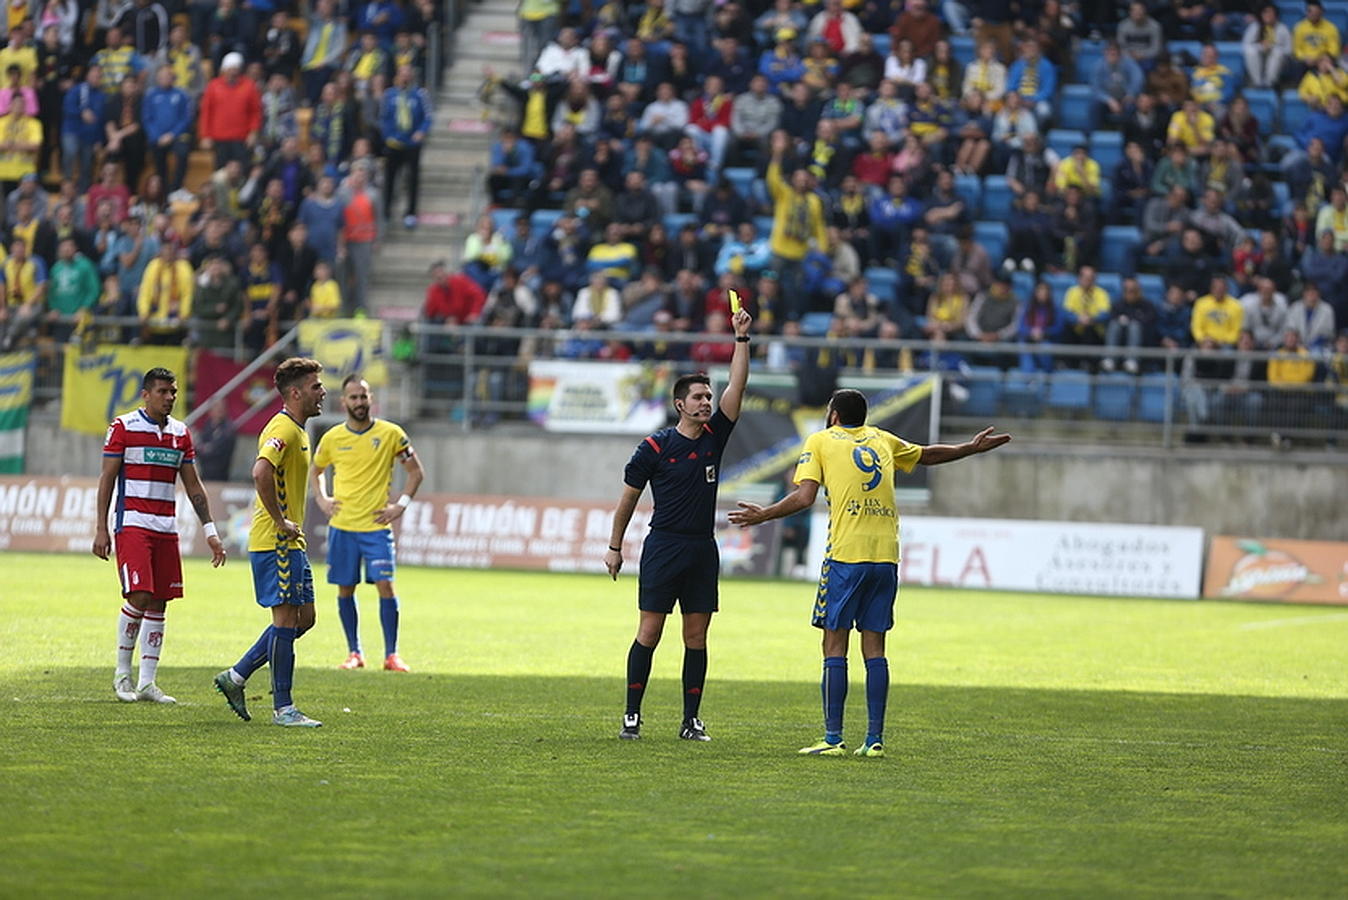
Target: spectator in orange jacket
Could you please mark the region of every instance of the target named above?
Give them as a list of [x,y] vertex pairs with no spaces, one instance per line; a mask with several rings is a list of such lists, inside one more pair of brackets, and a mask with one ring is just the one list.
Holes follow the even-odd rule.
[[201,102],[199,122],[202,149],[214,149],[216,169],[223,168],[229,160],[236,159],[246,167],[249,161],[249,150],[254,144],[262,124],[261,98],[256,86],[251,79],[242,76],[243,56],[233,51],[225,56],[221,65],[221,74],[209,81]]

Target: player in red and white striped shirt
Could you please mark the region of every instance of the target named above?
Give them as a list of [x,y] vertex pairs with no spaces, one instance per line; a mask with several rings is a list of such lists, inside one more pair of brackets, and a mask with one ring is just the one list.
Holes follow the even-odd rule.
[[[153,368],[144,374],[141,397],[144,407],[114,419],[107,433],[97,497],[97,527],[92,552],[105,561],[113,547],[108,528],[109,508],[116,488],[116,557],[124,602],[119,619],[117,665],[113,688],[120,701],[176,702],[154,683],[163,641],[166,601],[183,596],[180,553],[177,534],[175,492],[179,476],[205,531],[216,568],[225,562],[226,553],[212,520],[208,499],[196,470],[191,439],[184,423],[169,416],[177,397],[176,376],[166,368]],[[138,684],[132,685],[130,667],[138,636],[141,650]]]

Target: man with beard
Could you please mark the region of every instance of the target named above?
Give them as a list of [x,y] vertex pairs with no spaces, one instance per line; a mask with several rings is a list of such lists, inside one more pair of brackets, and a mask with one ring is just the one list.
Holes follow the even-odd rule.
[[[328,536],[328,583],[338,586],[338,612],[347,638],[350,653],[340,669],[362,668],[365,664],[358,633],[358,615],[355,593],[363,560],[366,583],[374,583],[380,598],[380,617],[385,645],[384,670],[402,672],[411,671],[397,653],[399,605],[394,589],[395,547],[391,524],[402,516],[424,478],[424,470],[403,428],[389,421],[372,418],[370,385],[356,373],[342,381],[342,403],[348,419],[325,433],[317,445],[311,470],[311,485],[316,502],[330,520]],[[407,476],[403,494],[395,501],[390,500],[394,461],[401,462]],[[326,471],[330,465],[334,470],[333,492],[327,489]]]

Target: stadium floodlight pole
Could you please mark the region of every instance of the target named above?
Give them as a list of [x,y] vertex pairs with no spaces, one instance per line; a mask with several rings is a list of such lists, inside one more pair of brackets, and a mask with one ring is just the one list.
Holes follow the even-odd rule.
[[[208,398],[200,403],[184,418],[184,422],[189,428],[203,417],[214,401],[227,396],[266,364],[275,355],[297,341],[299,328],[298,323],[295,326],[220,388]],[[259,407],[256,403],[248,415],[256,413]],[[268,396],[265,403],[271,403],[275,399]]]

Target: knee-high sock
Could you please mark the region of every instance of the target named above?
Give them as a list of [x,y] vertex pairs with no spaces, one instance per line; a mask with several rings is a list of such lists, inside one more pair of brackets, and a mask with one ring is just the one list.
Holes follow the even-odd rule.
[[395,596],[386,598],[380,597],[380,619],[384,640],[386,657],[397,653],[397,648],[399,621],[399,599]]
[[[258,669],[269,661],[272,635],[272,627],[268,626],[262,633],[256,642],[230,670],[231,678],[238,684],[242,684]],[[313,627],[308,627],[298,627],[295,631],[295,641],[299,639]]]
[[339,595],[337,600],[339,617],[348,642],[349,652],[357,653],[361,652],[361,648],[358,630],[358,610],[355,596],[343,597]]
[[129,675],[138,637],[142,627],[144,613],[126,601],[121,609],[118,620],[118,633],[116,673]]
[[825,739],[831,743],[840,743],[842,739],[843,716],[848,686],[846,657],[826,657],[823,661],[823,673],[821,687],[824,713]]
[[165,625],[165,612],[146,610],[144,616],[140,634],[140,645],[141,651],[139,673],[138,690],[147,686],[155,681],[163,642]]
[[270,651],[270,666],[274,699],[274,708],[278,710],[293,705],[291,693],[293,681],[294,663],[294,643],[297,630],[293,628],[273,627]]
[[684,720],[698,716],[705,682],[708,658],[706,649],[685,648],[682,676],[684,696]]
[[867,744],[882,743],[890,679],[888,663],[885,657],[866,659],[866,693],[868,712],[868,721]]
[[627,696],[626,713],[631,714],[639,713],[652,665],[654,648],[643,645],[635,639],[629,651],[627,662]]

